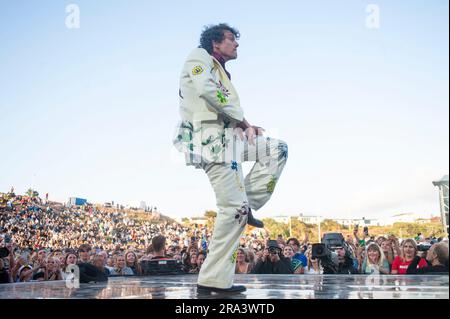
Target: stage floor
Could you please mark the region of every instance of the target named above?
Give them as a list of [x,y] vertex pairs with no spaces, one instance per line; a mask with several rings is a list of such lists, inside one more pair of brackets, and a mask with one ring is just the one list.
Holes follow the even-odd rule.
[[65,281],[51,282],[40,282],[9,284],[0,284],[0,299],[41,299],[45,298],[58,299],[113,299],[117,298],[170,299],[198,299],[221,298],[244,299],[449,299],[449,276],[393,276],[395,275],[374,277],[358,275],[236,275],[235,284],[243,284],[248,288],[245,293],[230,296],[217,294],[209,295],[197,295],[196,286],[197,275],[180,275],[178,276],[123,277],[110,278],[109,283],[95,284],[81,284],[79,288],[67,288]]

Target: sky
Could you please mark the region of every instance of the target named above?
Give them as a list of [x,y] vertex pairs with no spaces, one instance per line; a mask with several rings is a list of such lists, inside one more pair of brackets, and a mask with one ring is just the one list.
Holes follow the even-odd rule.
[[[13,186],[19,195],[31,187],[57,201],[66,201],[74,195],[95,203],[112,202],[126,204],[143,201],[171,217],[200,216],[207,210],[216,210],[214,194],[205,172],[184,166],[183,157],[171,145],[175,126],[179,122],[178,99],[179,74],[187,56],[197,45],[204,25],[226,22],[240,30],[238,59],[227,64],[247,119],[251,123],[265,128],[267,135],[285,140],[289,146],[289,159],[272,198],[255,216],[318,215],[328,218],[380,218],[402,212],[439,215],[438,191],[431,183],[449,172],[449,21],[447,0],[393,1],[332,0],[228,1],[218,8],[210,1],[79,0],[65,1],[46,0],[24,1],[0,0],[0,192],[6,192]],[[66,7],[74,3],[79,10],[79,26],[72,24],[75,11]],[[244,163],[247,173],[252,163]]]

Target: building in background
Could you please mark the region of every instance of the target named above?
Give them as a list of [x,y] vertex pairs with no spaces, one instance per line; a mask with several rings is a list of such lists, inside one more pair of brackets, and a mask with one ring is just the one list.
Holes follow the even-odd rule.
[[298,220],[306,224],[309,224],[318,225],[321,220],[321,218],[320,216],[306,215],[300,214],[298,218]]
[[290,218],[292,217],[289,216],[275,216],[270,218],[274,220],[274,221],[278,223],[282,223],[286,224],[290,222]]
[[197,224],[199,226],[205,226],[207,224],[208,218],[204,217],[191,217],[189,220],[190,224]]
[[344,226],[352,228],[353,226],[358,225],[363,227],[366,226],[380,226],[380,222],[376,219],[368,219],[364,217],[363,218],[351,219],[334,219],[332,220]]

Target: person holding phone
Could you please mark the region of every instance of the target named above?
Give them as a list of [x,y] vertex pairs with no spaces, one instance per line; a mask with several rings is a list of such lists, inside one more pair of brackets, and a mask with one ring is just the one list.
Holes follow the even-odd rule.
[[365,242],[365,238],[361,239],[359,238],[358,233],[359,229],[359,225],[357,223],[354,228],[353,233],[354,236],[358,247],[365,247],[366,243]]

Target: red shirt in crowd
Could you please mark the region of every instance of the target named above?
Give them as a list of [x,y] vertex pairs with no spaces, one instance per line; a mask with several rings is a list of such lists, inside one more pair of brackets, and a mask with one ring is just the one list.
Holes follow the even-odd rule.
[[[408,267],[411,263],[414,260],[407,261],[401,260],[403,259],[399,256],[396,256],[392,264],[392,270],[397,270],[398,272],[398,274],[406,274]],[[419,264],[418,263],[418,268],[422,268],[428,266],[428,265],[425,259],[421,258]]]

